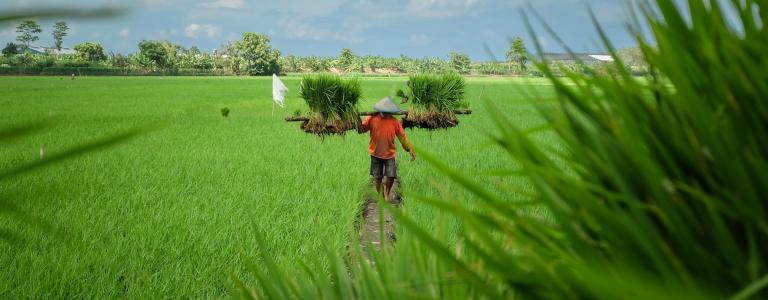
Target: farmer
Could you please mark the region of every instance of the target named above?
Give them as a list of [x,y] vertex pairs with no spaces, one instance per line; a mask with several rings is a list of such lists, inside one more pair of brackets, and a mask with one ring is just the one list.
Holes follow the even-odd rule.
[[400,112],[400,110],[390,97],[386,97],[374,105],[374,109],[378,114],[366,117],[358,128],[358,133],[364,133],[370,130],[369,154],[371,155],[371,166],[370,173],[373,179],[377,192],[382,194],[382,181],[384,176],[388,177],[384,191],[384,198],[388,199],[394,180],[397,176],[397,167],[395,159],[396,151],[394,140],[396,135],[404,149],[409,152],[411,161],[415,160],[415,155],[411,144],[398,120],[393,117],[392,113]]

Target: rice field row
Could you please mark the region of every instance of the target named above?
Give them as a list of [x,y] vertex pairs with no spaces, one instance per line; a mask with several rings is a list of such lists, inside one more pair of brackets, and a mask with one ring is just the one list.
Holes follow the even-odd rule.
[[[307,258],[324,256],[327,249],[341,252],[354,237],[354,225],[368,181],[367,135],[330,136],[323,139],[304,133],[296,123],[283,122],[282,117],[308,108],[298,96],[299,77],[282,78],[290,90],[284,109],[277,108],[272,116],[271,78],[91,77],[72,80],[55,77],[0,77],[0,127],[40,120],[51,120],[50,127],[0,146],[0,170],[59,153],[75,145],[146,124],[156,124],[156,129],[115,147],[81,156],[42,170],[0,182],[0,204],[10,203],[30,217],[54,226],[52,232],[15,213],[0,213],[0,229],[21,234],[22,241],[0,241],[0,298],[69,298],[76,297],[99,298],[222,297],[233,287],[231,275],[252,281],[244,263],[255,256],[254,230],[265,235],[267,250],[282,264],[297,266],[299,261],[318,261]],[[435,155],[456,169],[465,171],[491,188],[501,184],[511,184],[525,190],[528,184],[492,177],[488,171],[510,166],[514,161],[496,147],[489,147],[487,136],[496,130],[487,109],[500,110],[522,128],[531,128],[541,123],[535,104],[548,104],[555,95],[543,80],[486,78],[468,78],[466,95],[475,114],[461,117],[459,126],[445,131],[407,130],[410,139],[419,149]],[[409,194],[439,196],[449,193],[464,201],[473,201],[472,196],[452,185],[424,160],[401,160],[399,169],[405,195],[405,210],[429,228],[436,212],[427,206],[407,199]],[[403,87],[407,78],[362,78],[364,100],[360,110],[367,110],[377,100]],[[225,119],[220,110],[225,107],[231,111]],[[542,142],[553,142],[549,136],[542,136]],[[401,148],[397,157],[406,157]]]

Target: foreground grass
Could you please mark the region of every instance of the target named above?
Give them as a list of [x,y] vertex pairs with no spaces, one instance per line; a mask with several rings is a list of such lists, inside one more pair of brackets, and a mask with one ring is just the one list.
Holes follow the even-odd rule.
[[[5,298],[36,297],[78,297],[101,298],[123,296],[135,298],[223,296],[232,286],[229,274],[252,281],[241,259],[255,256],[254,229],[264,233],[266,251],[287,267],[325,254],[326,248],[340,252],[353,237],[353,225],[368,178],[367,136],[353,134],[321,140],[300,131],[298,124],[282,122],[282,116],[306,108],[297,95],[299,78],[285,78],[290,91],[286,108],[271,116],[271,85],[270,78],[154,78],[88,77],[72,81],[55,77],[0,77],[0,127],[37,120],[54,120],[50,129],[0,147],[0,169],[39,158],[43,147],[43,156],[57,153],[82,142],[144,124],[160,122],[168,125],[108,151],[93,153],[11,181],[0,182],[0,195],[63,232],[60,238],[0,213],[0,228],[17,231],[25,238],[18,243],[0,242],[0,296]],[[502,184],[531,189],[522,179],[497,179],[485,173],[512,162],[501,150],[487,146],[486,134],[496,129],[487,116],[486,106],[477,100],[481,95],[525,129],[542,123],[533,104],[543,104],[553,97],[551,87],[539,81],[469,78],[467,94],[476,114],[463,118],[459,127],[446,131],[407,131],[415,145],[461,170],[482,170],[473,176],[491,186]],[[400,173],[406,194],[435,195],[451,193],[464,201],[473,201],[471,194],[451,185],[422,159],[412,163],[400,161]],[[364,101],[361,110],[368,110],[372,103],[403,85],[405,78],[363,79]],[[434,209],[414,201],[405,203],[408,213],[428,228],[436,221]],[[228,119],[219,114],[222,106],[232,109]],[[552,137],[542,135],[542,142],[552,143]]]

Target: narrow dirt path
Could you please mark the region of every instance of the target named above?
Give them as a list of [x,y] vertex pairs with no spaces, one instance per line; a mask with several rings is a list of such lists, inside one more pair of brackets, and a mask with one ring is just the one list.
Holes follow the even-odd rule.
[[[390,213],[385,209],[380,209],[378,202],[375,195],[371,194],[366,197],[360,217],[359,236],[359,241],[363,250],[367,252],[368,242],[378,251],[385,245],[391,245],[396,241],[395,230],[395,224],[394,219]],[[396,178],[391,190],[390,196],[388,202],[396,206],[400,205],[402,199],[399,190],[400,185],[399,178]],[[382,230],[384,231],[382,236]]]

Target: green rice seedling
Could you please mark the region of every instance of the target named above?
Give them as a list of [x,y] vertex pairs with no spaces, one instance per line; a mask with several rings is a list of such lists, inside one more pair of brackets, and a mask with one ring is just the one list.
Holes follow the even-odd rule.
[[335,75],[325,74],[303,76],[299,95],[305,100],[311,111],[308,121],[304,122],[301,127],[307,132],[320,135],[337,134],[343,134],[348,130],[355,129],[359,119],[357,106],[362,93],[360,80],[356,78],[345,79]]
[[221,113],[223,117],[228,117],[229,113],[230,113],[230,109],[226,107],[222,107],[224,108],[221,108]]
[[464,78],[457,74],[451,73],[443,74],[419,74],[410,76],[409,78],[407,91],[398,90],[397,96],[411,102],[409,114],[403,118],[403,126],[408,128],[413,127],[432,129],[453,127],[458,124],[458,120],[452,111],[467,103],[463,103],[466,84]]
[[[473,191],[489,205],[475,216],[482,222],[466,227],[465,241],[481,258],[465,262],[470,265],[493,266],[479,271],[483,277],[527,298],[613,299],[618,298],[658,299],[763,299],[768,297],[768,252],[756,250],[768,242],[768,231],[764,230],[768,213],[764,199],[768,192],[768,130],[768,107],[764,100],[768,94],[768,60],[758,53],[768,52],[764,13],[759,20],[755,13],[768,10],[764,1],[732,1],[736,17],[730,19],[717,2],[688,0],[688,11],[681,11],[673,0],[656,0],[656,7],[641,6],[644,21],[654,34],[651,43],[636,25],[633,33],[654,76],[645,80],[632,77],[598,25],[598,30],[616,63],[600,73],[589,67],[586,75],[562,69],[567,78],[559,78],[548,62],[536,61],[537,67],[553,82],[560,99],[560,110],[540,110],[569,151],[554,151],[535,142],[534,136],[516,127],[497,110],[490,110],[500,130],[493,140],[520,163],[506,173],[523,174],[537,188],[530,201],[546,206],[554,220],[542,220],[521,214],[459,171],[423,154],[462,186]],[[458,215],[473,214],[472,210],[437,200],[435,206]]]
[[[148,131],[147,129],[137,128],[97,140],[82,143],[63,152],[50,155],[46,157],[44,147],[40,146],[40,159],[21,163],[10,167],[4,166],[0,168],[0,183],[4,183],[14,178],[36,170],[49,168],[54,164],[119,144],[123,143]],[[18,207],[18,200],[0,196],[0,212],[26,226],[30,226],[39,229],[53,237],[65,239],[69,237],[57,231],[58,229],[45,220],[24,211]],[[38,131],[50,126],[52,122],[48,121],[38,121],[32,123],[10,126],[0,126],[0,144],[7,144],[17,139],[28,138]],[[0,242],[7,242],[16,243],[21,242],[25,239],[20,233],[2,227],[0,231]]]
[[[349,133],[344,138],[316,139],[271,115],[271,77],[92,77],[85,81],[62,81],[55,77],[0,76],[0,129],[44,118],[52,111],[59,116],[51,127],[23,137],[0,141],[0,169],[6,170],[25,162],[49,161],[67,149],[98,136],[107,136],[145,123],[168,122],[168,127],[139,136],[120,146],[67,159],[49,167],[0,180],[0,232],[11,232],[23,241],[9,244],[0,239],[0,293],[10,298],[67,298],[72,292],[92,298],[157,298],[166,295],[191,298],[224,298],[231,283],[230,272],[251,287],[257,284],[240,257],[258,257],[250,229],[253,224],[265,235],[264,253],[271,256],[281,267],[295,266],[302,260],[312,270],[329,273],[329,264],[317,262],[316,257],[325,260],[325,249],[344,253],[350,239],[356,238],[353,227],[362,199],[360,190],[369,182],[366,148],[369,136]],[[487,147],[478,131],[492,132],[496,127],[489,118],[439,134],[418,130],[408,134],[412,141],[459,168],[494,168],[509,161],[500,150]],[[540,123],[542,119],[534,116],[534,99],[516,92],[529,82],[481,78],[468,80],[467,93],[474,98],[486,85],[490,96],[504,111],[518,111],[525,116],[514,119],[521,124]],[[446,178],[435,177],[431,165],[417,162],[402,167],[399,173],[409,192],[438,196],[430,182],[446,183]],[[406,78],[360,78],[366,94],[388,94],[394,85],[405,85]],[[12,203],[20,212],[46,222],[76,243],[60,243],[43,228],[8,214],[6,203]],[[432,224],[434,210],[412,197],[405,197],[409,214],[421,224]],[[413,273],[408,277],[387,279],[395,285],[439,286],[420,282],[433,280],[421,273]],[[286,98],[286,115],[298,109],[307,117],[309,108],[296,92]],[[291,90],[299,91],[301,76],[282,78]],[[551,85],[529,86],[549,98],[554,96]],[[408,235],[398,233],[396,248],[404,248]],[[360,107],[371,107],[378,99],[361,99]],[[233,111],[226,120],[218,113],[222,106]],[[427,248],[422,251],[397,255],[428,255]],[[39,159],[39,146],[45,146],[45,159]],[[488,115],[484,107],[475,107],[478,114]],[[456,191],[469,199],[469,192]],[[452,219],[451,232],[458,228]],[[453,145],[462,144],[458,152]]]
[[[768,299],[768,241],[766,196],[768,187],[768,105],[768,61],[762,53],[768,53],[766,1],[731,1],[732,13],[724,12],[717,1],[689,0],[686,12],[673,0],[656,0],[653,8],[646,1],[640,6],[645,24],[651,29],[651,40],[638,30],[633,32],[653,75],[651,79],[632,78],[600,28],[599,32],[616,65],[601,74],[588,67],[588,75],[565,70],[561,79],[545,60],[534,63],[554,84],[560,100],[559,110],[540,109],[550,125],[523,131],[499,110],[489,109],[499,129],[492,137],[494,144],[516,159],[516,163],[496,172],[502,177],[525,177],[536,189],[522,202],[509,204],[510,192],[489,190],[464,170],[456,168],[425,152],[420,155],[481,201],[475,208],[461,202],[423,197],[419,199],[463,221],[460,244],[446,244],[407,214],[390,207],[400,225],[417,238],[415,246],[407,241],[397,246],[400,255],[386,253],[375,259],[374,270],[366,270],[370,265],[347,262],[351,275],[332,271],[334,278],[311,281],[284,278],[259,282],[266,289],[290,280],[298,290],[336,298],[417,298],[628,299]],[[565,143],[567,152],[536,143],[535,135],[548,129]],[[524,206],[543,205],[552,214],[550,219],[525,213]],[[412,273],[425,275],[421,281],[409,280]],[[309,278],[327,278],[326,274],[311,272]]]

